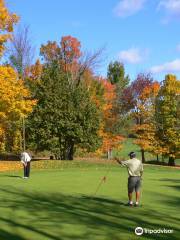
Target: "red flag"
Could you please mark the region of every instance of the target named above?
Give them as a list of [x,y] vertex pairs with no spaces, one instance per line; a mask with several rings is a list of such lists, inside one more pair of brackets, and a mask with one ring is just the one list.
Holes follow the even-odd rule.
[[104,183],[106,180],[106,176],[104,176],[102,180],[103,180]]

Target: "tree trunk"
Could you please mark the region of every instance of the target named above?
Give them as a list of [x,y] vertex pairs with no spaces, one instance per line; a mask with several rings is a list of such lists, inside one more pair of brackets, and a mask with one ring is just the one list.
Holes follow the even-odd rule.
[[73,142],[69,142],[68,144],[67,142],[67,145],[63,152],[63,159],[66,160],[73,160],[74,156],[74,143]]
[[59,141],[60,159],[63,160],[73,160],[75,151],[74,148],[75,150],[74,146],[74,142],[70,140],[67,139],[67,140],[62,143],[61,144],[61,140],[59,137]]
[[164,155],[162,153],[162,161],[164,164]]
[[107,157],[109,161],[110,160],[112,159],[112,149],[109,149],[107,153]]
[[74,143],[71,143],[68,149],[68,153],[67,154],[68,160],[73,160],[74,156]]
[[156,157],[158,163],[159,161],[159,155],[157,153]]
[[142,163],[145,163],[145,153],[144,149],[141,149],[142,161]]
[[175,166],[175,158],[174,157],[170,157],[169,155],[169,159],[168,164],[170,166]]

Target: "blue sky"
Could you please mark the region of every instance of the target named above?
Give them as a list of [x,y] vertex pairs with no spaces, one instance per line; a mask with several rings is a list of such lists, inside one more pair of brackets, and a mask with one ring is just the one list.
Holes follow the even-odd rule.
[[110,61],[118,60],[124,63],[126,71],[133,80],[139,72],[152,72],[155,79],[159,80],[163,80],[165,74],[169,73],[173,73],[180,77],[180,0],[87,0],[53,0],[49,1],[41,0],[32,0],[28,1],[14,0],[7,0],[10,10],[17,13],[21,18],[21,22],[30,26],[32,38],[38,52],[40,45],[45,43],[49,40],[53,40],[60,41],[62,36],[71,35],[79,39],[83,50],[95,50],[105,46],[106,49],[103,55],[103,62],[97,72],[106,77],[107,70],[107,66]]

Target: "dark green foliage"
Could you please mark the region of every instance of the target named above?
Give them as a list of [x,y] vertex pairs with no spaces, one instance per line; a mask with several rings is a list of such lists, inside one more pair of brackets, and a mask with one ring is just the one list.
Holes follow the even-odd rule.
[[100,115],[95,104],[91,100],[89,93],[84,85],[80,84],[78,87],[68,80],[65,74],[61,70],[59,65],[55,63],[45,65],[40,84],[37,86],[36,97],[38,100],[38,104],[29,118],[28,129],[28,138],[29,144],[37,150],[49,150],[54,154],[57,159],[73,159],[75,148],[78,146],[85,148],[89,151],[95,150],[99,146],[100,140],[97,134],[100,122]]
[[113,62],[111,62],[108,67],[108,71],[107,75],[108,79],[111,83],[111,84],[115,84],[119,85],[120,88],[123,89],[128,85],[130,80],[128,75],[126,76],[125,77],[125,72],[124,65],[121,63],[117,61]]

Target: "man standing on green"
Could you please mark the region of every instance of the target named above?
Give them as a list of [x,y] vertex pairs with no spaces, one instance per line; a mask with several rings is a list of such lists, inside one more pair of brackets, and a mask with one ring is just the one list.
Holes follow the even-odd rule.
[[21,153],[21,161],[23,165],[24,169],[24,177],[22,177],[26,179],[29,178],[30,172],[30,163],[31,159],[30,155],[26,152],[25,151]]
[[132,197],[133,192],[135,189],[136,195],[136,201],[135,206],[139,206],[140,195],[141,181],[141,177],[143,173],[143,165],[141,161],[136,158],[136,154],[134,152],[130,152],[129,155],[130,159],[125,161],[123,161],[117,160],[117,162],[123,166],[127,167],[128,172],[129,176],[128,181],[128,196],[129,200],[128,204],[129,206],[133,206],[133,202]]

